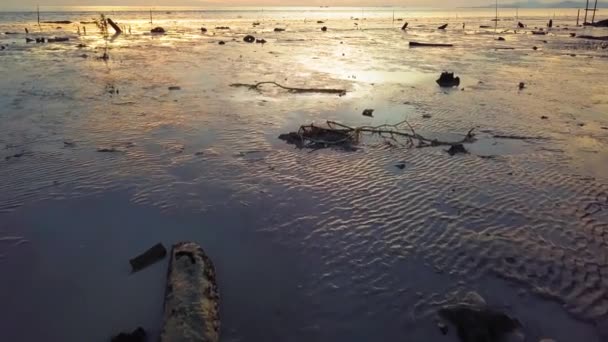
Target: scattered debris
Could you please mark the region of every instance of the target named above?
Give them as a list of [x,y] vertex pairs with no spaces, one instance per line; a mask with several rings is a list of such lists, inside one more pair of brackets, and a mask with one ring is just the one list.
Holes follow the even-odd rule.
[[524,82],[520,82],[518,88],[519,86],[520,91],[521,90],[525,89],[526,86]]
[[220,300],[214,264],[200,246],[192,242],[182,242],[173,246],[167,279],[164,305],[163,326],[159,341],[162,342],[195,340],[203,342],[218,342],[220,333],[219,300]]
[[276,28],[275,27],[274,32],[283,32],[286,30],[283,28]]
[[173,91],[181,90],[181,87],[179,86],[170,86],[169,85],[168,90]]
[[156,27],[151,30],[151,33],[162,34],[166,33],[165,29],[161,27]]
[[243,41],[249,43],[253,43],[257,40],[256,39],[255,37],[251,35],[246,35],[248,36],[245,36],[243,40],[245,40]]
[[158,243],[141,254],[136,257],[131,259],[129,262],[132,268],[132,272],[137,272],[161,260],[166,256],[167,252],[165,248],[162,243]]
[[440,30],[445,30],[448,26],[448,24],[445,24],[440,26],[437,28]]
[[408,22],[405,22],[403,26],[402,25],[401,30],[406,30],[408,28],[409,24]]
[[457,154],[468,154],[468,152],[465,147],[461,144],[454,144],[456,145],[452,145],[447,151],[451,156],[453,156]]
[[326,32],[328,28],[325,26],[324,26],[320,29],[324,32]]
[[499,311],[489,308],[482,297],[475,293],[478,298],[476,302],[472,300],[465,299],[462,303],[454,305],[449,305],[442,308],[438,312],[440,316],[456,326],[459,338],[463,342],[480,342],[501,341],[506,337],[517,332],[521,325],[518,321]]
[[146,342],[147,336],[147,335],[144,329],[140,327],[137,328],[137,329],[130,333],[121,333],[113,337],[112,336],[111,342]]
[[441,87],[450,87],[459,86],[460,82],[460,78],[458,77],[454,77],[454,73],[444,72],[443,71],[438,80],[436,80],[437,84]]
[[588,26],[586,25],[597,27],[608,27],[608,19],[606,19],[593,23],[585,23],[584,25]]
[[453,47],[453,44],[449,44],[433,43],[424,43],[412,41],[408,43],[410,47]]
[[373,117],[373,115],[374,109],[365,109],[362,114],[363,116],[372,117]]
[[230,30],[230,27],[224,26],[219,26],[214,28],[217,30]]
[[250,84],[234,83],[229,86],[236,87],[246,87],[252,89],[259,90],[260,85],[270,84],[289,91],[297,93],[324,93],[337,94],[344,95],[347,91],[342,89],[320,88],[300,88],[290,87],[284,86],[276,82],[269,81],[265,82],[259,82],[255,84]]
[[[118,34],[122,33],[122,29],[112,20],[113,19],[107,18],[107,23],[115,30],[116,34]],[[163,32],[161,33],[164,33],[164,29]],[[154,32],[154,30],[151,31]]]

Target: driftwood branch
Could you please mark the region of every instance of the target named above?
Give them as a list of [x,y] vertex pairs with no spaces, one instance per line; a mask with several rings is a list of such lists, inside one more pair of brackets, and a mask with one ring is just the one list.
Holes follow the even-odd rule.
[[[349,148],[358,143],[362,133],[376,134],[382,137],[397,142],[396,137],[406,138],[407,143],[410,147],[414,146],[418,148],[438,146],[450,146],[461,145],[467,143],[471,143],[475,141],[474,128],[470,129],[462,139],[457,141],[445,141],[427,138],[417,133],[411,125],[405,120],[393,125],[386,124],[377,126],[369,126],[353,127],[333,121],[327,121],[325,127],[312,124],[310,125],[302,125],[297,132],[293,132],[279,136],[279,138],[297,146],[301,148],[311,148],[316,149],[334,146]],[[407,125],[407,130],[403,127]]]
[[343,89],[319,88],[306,88],[290,87],[282,85],[276,82],[270,81],[266,81],[264,82],[259,82],[255,84],[234,83],[229,86],[234,87],[244,87],[248,88],[252,90],[260,90],[260,86],[267,84],[274,85],[280,88],[296,93],[322,93],[337,94],[344,95],[347,91]]

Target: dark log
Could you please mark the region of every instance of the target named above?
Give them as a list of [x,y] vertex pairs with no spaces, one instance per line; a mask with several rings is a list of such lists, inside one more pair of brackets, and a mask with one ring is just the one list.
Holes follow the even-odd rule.
[[107,18],[107,22],[116,32],[117,33],[122,33],[122,29],[112,20],[113,19]]
[[608,41],[608,36],[596,36],[584,35],[580,35],[576,37],[579,38],[592,40],[595,40]]
[[167,252],[164,246],[160,242],[158,244],[152,247],[143,253],[134,258],[129,261],[132,267],[132,271],[135,272],[139,271],[161,260],[166,256]]
[[415,42],[413,41],[409,43],[410,48],[411,47],[453,47],[453,44],[449,44],[431,43],[425,43]]

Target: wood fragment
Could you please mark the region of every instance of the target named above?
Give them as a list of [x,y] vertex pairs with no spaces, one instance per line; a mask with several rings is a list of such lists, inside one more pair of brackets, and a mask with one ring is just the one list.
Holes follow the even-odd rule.
[[122,30],[112,19],[108,18],[107,19],[107,23],[117,32],[115,33],[120,33],[124,32]]
[[260,90],[259,86],[267,84],[274,85],[280,88],[296,93],[320,93],[339,94],[344,95],[347,91],[343,89],[321,88],[308,88],[290,87],[282,85],[276,82],[270,81],[264,82],[259,82],[255,84],[234,83],[229,86],[234,87],[245,87],[254,90]]
[[433,43],[424,43],[412,41],[409,44],[410,47],[453,47],[453,44],[449,44]]

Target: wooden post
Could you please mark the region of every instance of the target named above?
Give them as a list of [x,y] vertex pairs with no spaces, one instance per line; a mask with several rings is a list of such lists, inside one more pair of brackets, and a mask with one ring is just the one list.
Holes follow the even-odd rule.
[[41,31],[40,20],[40,16],[39,5],[37,5],[37,19],[40,32]]
[[589,9],[589,0],[587,0],[586,3],[585,16],[583,24],[584,26],[587,22],[587,16]]
[[578,9],[577,20],[576,26],[578,27],[579,25],[580,13],[580,9]]
[[152,14],[151,8],[150,10],[150,24],[153,25]]
[[594,23],[594,20],[597,9],[597,2],[599,1],[595,0],[595,4],[592,16],[592,23]]
[[107,18],[108,25],[109,23],[115,31],[119,34],[123,32],[121,28],[109,18]]

